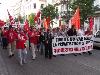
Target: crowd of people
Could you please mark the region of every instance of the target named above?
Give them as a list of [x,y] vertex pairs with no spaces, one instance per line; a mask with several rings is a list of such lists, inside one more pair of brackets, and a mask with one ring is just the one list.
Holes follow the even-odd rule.
[[[10,24],[9,28],[5,27],[6,28],[1,29],[1,42],[2,42],[1,44],[3,49],[7,49],[9,58],[12,58],[14,56],[15,50],[17,51],[20,65],[24,65],[22,64],[26,63],[27,55],[27,51],[30,50],[31,50],[32,61],[33,60],[35,60],[37,56],[36,54],[36,50],[37,51],[46,58],[52,59],[53,56],[52,51],[52,39],[57,36],[65,36],[63,37],[72,36],[78,36],[87,35],[91,35],[92,33],[88,28],[86,32],[85,30],[84,33],[81,29],[79,32],[76,30],[74,25],[72,25],[72,28],[65,28],[59,29],[61,28],[47,29],[47,30],[43,28],[39,29],[37,29],[34,27],[30,27],[30,30],[28,31],[23,30],[25,29],[19,28],[13,28]],[[89,53],[88,51],[89,55],[93,54],[89,51]],[[77,54],[73,54],[76,56],[77,56]]]

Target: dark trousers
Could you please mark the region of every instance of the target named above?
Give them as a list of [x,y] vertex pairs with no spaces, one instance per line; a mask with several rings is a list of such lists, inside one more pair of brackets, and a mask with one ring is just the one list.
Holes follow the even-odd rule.
[[39,49],[40,47],[40,51],[41,55],[44,54],[45,46],[43,42],[41,42],[40,45]]
[[51,59],[52,57],[52,45],[48,44],[45,44],[45,58],[47,58]]
[[4,38],[2,38],[2,43],[3,49],[6,49],[8,44],[7,38],[2,37]]
[[31,46],[30,41],[30,37],[29,39],[29,51]]

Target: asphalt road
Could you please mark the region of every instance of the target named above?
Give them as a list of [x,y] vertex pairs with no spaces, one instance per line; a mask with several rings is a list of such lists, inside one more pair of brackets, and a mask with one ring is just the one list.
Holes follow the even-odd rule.
[[38,52],[37,59],[35,60],[31,60],[31,56],[28,55],[27,65],[26,63],[24,66],[20,66],[18,63],[17,58],[17,54],[12,58],[8,58],[7,50],[2,50],[1,48],[0,53],[0,75],[100,75],[100,50],[94,50],[92,51],[93,55],[89,55],[87,54],[75,56],[71,54],[70,55],[62,56],[53,57],[53,59],[49,60],[51,59],[45,59],[43,55],[40,55]]

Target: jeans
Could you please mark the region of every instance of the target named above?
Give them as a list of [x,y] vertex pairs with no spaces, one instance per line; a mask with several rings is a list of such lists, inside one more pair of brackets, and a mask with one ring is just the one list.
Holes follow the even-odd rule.
[[21,65],[24,61],[24,64],[26,62],[27,50],[25,49],[17,49],[18,52],[19,62]]
[[14,53],[15,50],[16,44],[15,40],[14,42],[8,44],[8,47],[9,55],[15,54]]
[[41,54],[43,54],[45,49],[45,47],[44,43],[41,42],[40,45],[40,50]]
[[30,46],[31,44],[32,55],[32,59],[35,59],[36,57],[36,52],[37,46],[35,44],[31,43]]

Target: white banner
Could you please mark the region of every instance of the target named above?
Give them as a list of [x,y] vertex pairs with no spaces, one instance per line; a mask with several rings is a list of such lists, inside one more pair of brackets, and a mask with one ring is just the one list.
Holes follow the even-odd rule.
[[54,40],[53,38],[52,43],[53,55],[64,54],[77,53],[85,52],[93,50],[93,45],[92,36],[79,36],[65,37],[62,36],[58,37],[54,37]]

